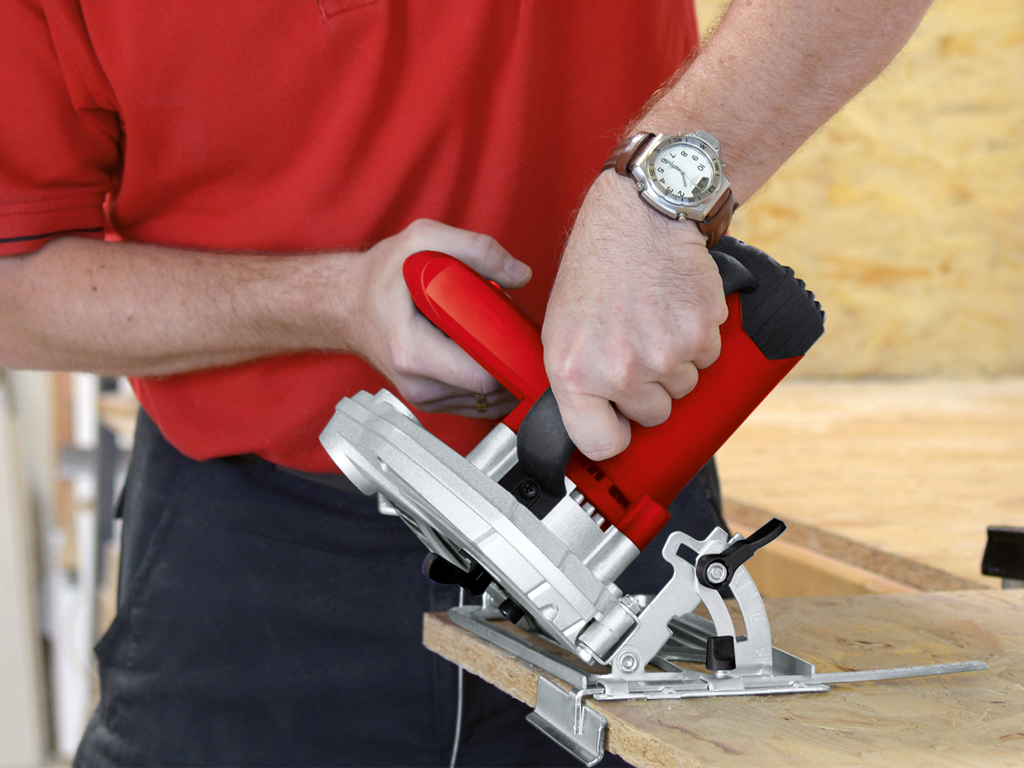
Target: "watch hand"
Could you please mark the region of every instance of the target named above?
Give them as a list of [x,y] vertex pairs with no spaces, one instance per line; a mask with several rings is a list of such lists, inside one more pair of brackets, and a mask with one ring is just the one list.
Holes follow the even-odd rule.
[[693,184],[689,182],[684,171],[670,160],[666,158],[665,159],[666,164],[673,168],[679,173],[682,178],[683,186],[689,190],[692,191]]

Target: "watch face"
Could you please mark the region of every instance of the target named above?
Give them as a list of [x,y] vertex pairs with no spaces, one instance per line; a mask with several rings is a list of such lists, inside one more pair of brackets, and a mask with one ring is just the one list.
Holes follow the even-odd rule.
[[653,154],[648,164],[649,176],[660,194],[674,201],[684,204],[699,202],[711,195],[715,190],[720,173],[718,161],[702,148],[688,143],[669,143]]

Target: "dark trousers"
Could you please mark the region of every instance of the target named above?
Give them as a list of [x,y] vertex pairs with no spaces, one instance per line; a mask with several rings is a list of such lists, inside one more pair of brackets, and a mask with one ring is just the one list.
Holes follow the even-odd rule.
[[[197,462],[177,453],[143,412],[121,505],[124,520],[118,615],[97,647],[102,698],[75,757],[76,766],[447,765],[452,752],[457,700],[456,667],[422,648],[422,613],[447,609],[458,601],[456,589],[431,583],[419,573],[425,549],[399,520],[377,514],[375,500],[287,474],[260,460],[237,458]],[[573,765],[573,759],[523,721],[529,709],[471,675],[466,675],[460,766]],[[673,505],[697,536],[715,523],[708,473],[702,473]],[[660,558],[660,540],[650,545],[619,583],[627,592],[655,592],[672,573]]]

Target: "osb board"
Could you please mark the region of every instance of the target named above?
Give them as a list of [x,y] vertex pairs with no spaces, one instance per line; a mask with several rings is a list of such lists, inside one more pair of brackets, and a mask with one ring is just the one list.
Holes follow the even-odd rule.
[[[804,146],[758,195],[738,210],[732,233],[793,267],[820,299],[828,314],[826,335],[796,372],[797,376],[987,375],[1024,373],[1024,153],[1024,4],[1019,0],[937,0],[904,51],[881,76]],[[720,0],[698,0],[699,16],[705,25],[717,16]]]
[[717,454],[724,495],[793,523],[803,523],[888,554],[895,555],[986,586],[997,587],[999,580],[979,574],[988,525],[1024,526],[1024,378],[983,381],[783,382],[755,411]]
[[[869,669],[978,659],[990,665],[988,670],[954,675],[835,686],[828,693],[696,700],[589,703],[608,719],[607,748],[637,766],[693,766],[725,768],[824,766],[865,766],[906,767],[1021,766],[1024,756],[1024,591],[978,591],[959,593],[783,599],[765,601],[776,645],[815,663],[819,672]],[[425,646],[533,706],[538,670],[453,624],[444,614],[427,614],[424,625]]]

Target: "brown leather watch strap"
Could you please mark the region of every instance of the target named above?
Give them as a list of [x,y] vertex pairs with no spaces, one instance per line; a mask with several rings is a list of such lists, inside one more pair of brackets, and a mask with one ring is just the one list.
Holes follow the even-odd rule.
[[643,149],[649,140],[653,138],[656,134],[648,133],[638,133],[616,146],[603,165],[602,171],[614,169],[618,174],[629,177],[632,166],[632,161]]
[[733,192],[730,187],[726,193],[703,221],[697,223],[697,228],[707,237],[707,247],[709,251],[721,238],[729,228],[735,210],[738,206],[735,202]]

